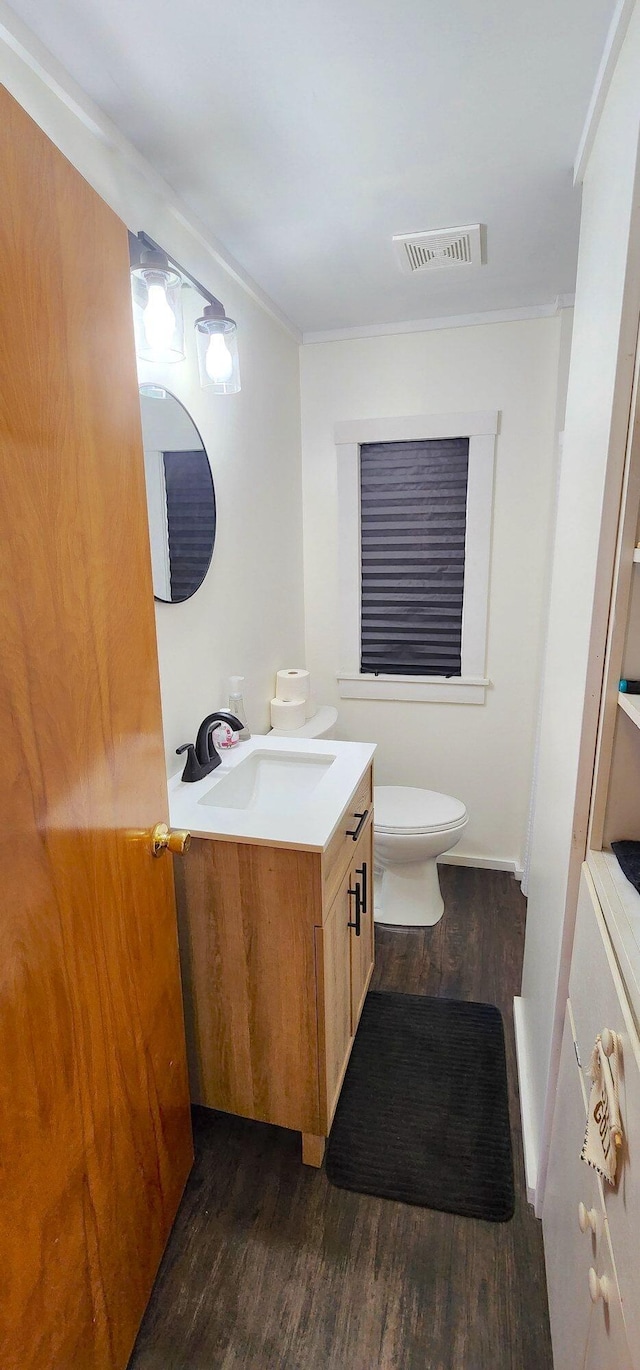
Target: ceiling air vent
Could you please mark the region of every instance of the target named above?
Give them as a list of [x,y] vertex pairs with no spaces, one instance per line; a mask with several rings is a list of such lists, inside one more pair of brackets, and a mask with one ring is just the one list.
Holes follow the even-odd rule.
[[481,234],[480,225],[473,225],[442,230],[431,230],[413,234],[395,235],[392,240],[402,269],[408,274],[449,267],[460,267],[482,264]]

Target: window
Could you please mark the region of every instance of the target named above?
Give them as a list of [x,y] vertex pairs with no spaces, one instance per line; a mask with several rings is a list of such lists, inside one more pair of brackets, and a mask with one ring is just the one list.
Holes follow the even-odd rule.
[[495,440],[497,413],[426,416],[344,423],[337,426],[339,522],[340,529],[341,669],[338,679],[342,697],[483,703],[485,695],[485,656]]
[[361,556],[361,673],[461,676],[462,624],[469,438],[456,438],[413,442],[361,444],[360,453]]

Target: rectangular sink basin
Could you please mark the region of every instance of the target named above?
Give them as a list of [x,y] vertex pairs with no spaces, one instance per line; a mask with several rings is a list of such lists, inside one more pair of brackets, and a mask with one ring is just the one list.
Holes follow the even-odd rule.
[[220,780],[199,800],[200,804],[218,807],[270,813],[290,813],[309,800],[335,760],[335,755],[274,751],[255,751]]

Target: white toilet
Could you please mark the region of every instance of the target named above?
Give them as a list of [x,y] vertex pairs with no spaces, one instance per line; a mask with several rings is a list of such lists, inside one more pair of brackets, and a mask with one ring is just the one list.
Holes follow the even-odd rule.
[[439,883],[436,858],[458,844],[468,823],[468,815],[464,804],[459,800],[435,791],[403,786],[376,786],[374,790],[374,821],[376,877],[375,881],[374,914],[376,922],[405,926],[433,926],[442,917],[444,906]]
[[[431,790],[401,786],[376,786],[374,790],[374,846],[376,870],[375,878],[374,917],[377,922],[401,926],[432,926],[441,919],[444,909],[437,869],[437,858],[458,843],[468,823],[468,816],[464,803],[454,798]],[[296,730],[272,729],[274,736],[325,738],[334,737],[338,714],[333,706],[321,706],[311,720]]]
[[335,736],[335,727],[338,717],[338,711],[334,706],[321,705],[316,710],[312,718],[296,729],[272,728],[270,735],[297,738],[327,739]]

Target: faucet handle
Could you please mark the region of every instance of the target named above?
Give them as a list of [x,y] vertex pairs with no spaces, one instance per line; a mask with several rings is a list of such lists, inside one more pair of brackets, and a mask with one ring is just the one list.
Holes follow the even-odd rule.
[[176,749],[176,754],[180,755],[186,751],[188,753],[187,758],[181,779],[187,782],[194,782],[201,778],[201,767],[196,755],[195,747],[193,743],[183,744],[183,745]]
[[203,763],[199,760],[196,747],[191,743],[181,745],[176,751],[178,755],[187,752],[187,759],[181,779],[186,782],[195,783],[202,779],[222,763],[217,752],[213,751],[213,755],[209,755],[209,760]]

